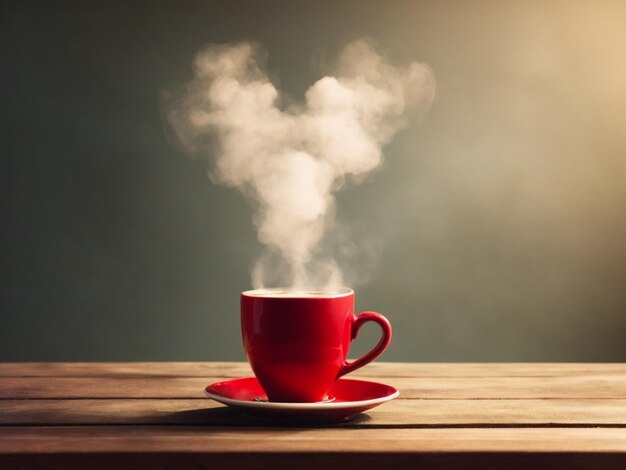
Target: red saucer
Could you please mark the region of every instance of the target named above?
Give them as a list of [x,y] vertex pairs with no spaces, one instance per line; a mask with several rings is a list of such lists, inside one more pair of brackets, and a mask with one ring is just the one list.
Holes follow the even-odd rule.
[[204,392],[207,397],[229,406],[241,413],[252,418],[280,422],[311,423],[324,423],[350,420],[357,414],[391,400],[399,396],[399,392],[393,387],[380,383],[362,380],[346,379],[339,379],[329,392],[329,400],[324,402],[308,403],[289,403],[269,402],[261,386],[255,377],[228,380],[215,383],[206,387]]

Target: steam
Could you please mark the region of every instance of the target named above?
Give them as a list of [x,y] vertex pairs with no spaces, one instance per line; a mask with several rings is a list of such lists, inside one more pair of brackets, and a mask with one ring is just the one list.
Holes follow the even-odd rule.
[[259,45],[247,42],[231,45],[210,45],[200,51],[194,61],[195,77],[168,107],[168,118],[182,146],[190,153],[215,160],[210,174],[214,182],[238,189],[251,198],[255,206],[255,224],[265,252],[252,268],[252,283],[255,288],[278,285],[304,289],[327,288],[345,284],[333,252],[333,240],[328,236],[335,224],[335,200],[333,194],[341,188],[347,177],[357,181],[383,163],[382,147],[406,124],[403,118],[411,107],[424,111],[434,96],[434,79],[430,67],[415,62],[404,66],[393,66],[376,53],[368,42],[362,40],[348,44],[340,54],[329,75],[320,79],[309,88],[301,105],[290,105],[270,81],[265,70],[266,52]]

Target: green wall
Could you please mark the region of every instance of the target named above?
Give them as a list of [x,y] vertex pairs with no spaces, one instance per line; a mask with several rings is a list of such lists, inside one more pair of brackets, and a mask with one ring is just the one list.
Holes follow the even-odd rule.
[[[348,40],[368,36],[395,61],[418,59],[431,65],[437,77],[437,95],[423,123],[410,125],[385,149],[386,163],[359,185],[351,185],[338,195],[338,217],[369,246],[356,287],[358,308],[385,312],[395,327],[393,343],[383,359],[399,361],[626,361],[626,71],[626,5],[622,2],[551,1],[515,2],[442,1],[138,2],[14,2],[3,2],[0,23],[2,118],[0,360],[243,360],[239,329],[238,294],[249,287],[249,266],[260,253],[248,204],[238,192],[209,183],[206,165],[174,151],[166,139],[160,112],[160,92],[190,79],[192,55],[205,43],[256,40],[269,50],[269,68],[282,89],[297,99],[318,76],[313,65],[321,50],[332,56]],[[355,347],[356,355],[376,340],[373,326]]]

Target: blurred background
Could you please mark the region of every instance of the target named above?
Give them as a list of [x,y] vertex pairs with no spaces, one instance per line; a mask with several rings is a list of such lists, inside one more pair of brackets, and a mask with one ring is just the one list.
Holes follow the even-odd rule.
[[[160,93],[191,78],[191,58],[203,44],[255,39],[269,49],[268,67],[279,87],[297,100],[319,76],[313,63],[322,52],[331,57],[349,40],[369,36],[393,62],[417,60],[431,64],[437,79],[437,96],[423,122],[410,124],[385,150],[386,163],[359,185],[350,185],[338,195],[338,218],[371,246],[356,286],[358,308],[384,312],[395,326],[393,343],[382,359],[390,361],[626,361],[626,3],[622,1],[242,1],[196,2],[52,2],[4,1],[0,9],[1,90],[1,258],[0,361],[93,360],[244,360],[239,330],[238,293],[250,287],[249,268],[261,251],[252,222],[252,209],[237,191],[210,184],[206,165],[172,149],[166,138],[160,108]],[[379,335],[372,325],[359,339],[351,355],[365,352]]]

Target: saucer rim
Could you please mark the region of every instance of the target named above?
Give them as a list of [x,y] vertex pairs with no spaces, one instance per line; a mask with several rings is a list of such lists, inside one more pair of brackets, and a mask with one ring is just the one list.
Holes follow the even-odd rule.
[[210,393],[207,389],[213,385],[220,383],[244,379],[257,379],[254,377],[240,377],[214,383],[206,386],[203,390],[205,397],[230,406],[236,406],[250,408],[261,409],[265,408],[287,410],[299,410],[338,409],[364,407],[383,403],[399,397],[401,393],[396,388],[390,385],[380,382],[356,379],[339,379],[348,381],[381,384],[390,388],[395,391],[388,395],[383,396],[366,400],[353,401],[333,402],[328,403],[322,402],[307,402],[303,403],[281,402],[260,402],[234,399]]

